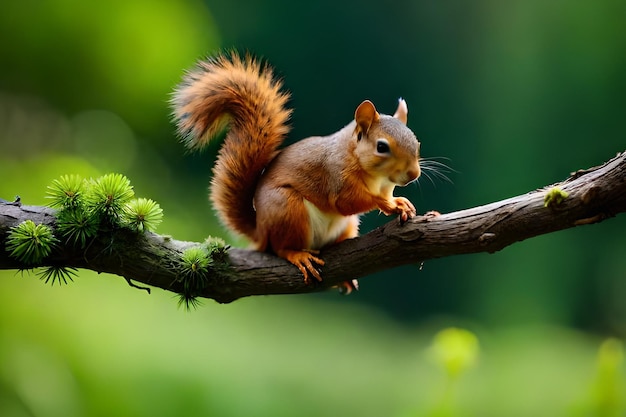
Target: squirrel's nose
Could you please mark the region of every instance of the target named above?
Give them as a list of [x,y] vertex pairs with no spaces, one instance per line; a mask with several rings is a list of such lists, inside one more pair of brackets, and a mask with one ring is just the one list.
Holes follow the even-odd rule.
[[390,178],[391,181],[401,186],[405,186],[417,179],[420,175],[420,170],[418,166],[417,168],[413,169],[405,170],[407,171],[402,172],[394,178]]
[[417,167],[413,169],[409,169],[407,172],[407,176],[409,180],[408,182],[411,182],[418,178],[420,175],[421,174],[419,166],[417,166]]

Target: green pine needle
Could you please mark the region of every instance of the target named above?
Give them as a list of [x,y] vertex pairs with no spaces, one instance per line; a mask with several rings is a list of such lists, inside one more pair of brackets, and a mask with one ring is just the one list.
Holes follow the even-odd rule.
[[139,232],[150,231],[154,231],[161,222],[163,216],[163,212],[158,203],[150,199],[142,198],[132,199],[126,206],[125,211],[128,226],[132,229]]
[[84,248],[88,240],[97,234],[99,225],[98,218],[81,208],[67,208],[58,212],[57,217],[57,231],[66,241]]
[[225,241],[218,237],[214,237],[210,236],[205,240],[204,245],[206,249],[210,255],[211,259],[218,261],[224,260],[226,252],[228,248]]
[[51,266],[45,268],[38,272],[39,278],[47,284],[50,280],[53,287],[55,283],[59,283],[59,285],[68,283],[68,280],[73,282],[73,277],[77,277],[77,270],[74,268],[59,266]]
[[99,215],[103,215],[111,220],[117,220],[123,213],[125,206],[134,196],[134,191],[127,177],[121,174],[115,173],[111,173],[103,176],[91,182],[91,187],[87,196],[87,201],[89,208]]
[[51,207],[60,208],[69,208],[79,206],[83,197],[85,182],[79,175],[64,175],[54,181],[48,186],[47,197],[51,200],[48,205]]
[[50,227],[43,224],[36,225],[32,220],[27,220],[14,227],[12,227],[7,239],[6,248],[10,253],[11,256],[26,264],[35,264],[39,263],[50,254],[57,240],[54,236]]
[[207,279],[208,269],[212,261],[205,249],[199,246],[195,246],[185,250],[181,256],[179,263],[180,275],[183,281],[187,284],[187,282],[200,284],[204,284]]
[[183,292],[179,294],[178,306],[184,306],[188,311],[191,307],[196,308],[201,304],[196,296],[206,287],[209,278],[208,275],[212,260],[204,247],[200,246],[195,246],[185,250],[181,256],[179,263],[179,279],[183,284]]
[[188,311],[196,309],[203,304],[197,297],[189,294],[182,293],[178,295],[178,307],[184,307]]

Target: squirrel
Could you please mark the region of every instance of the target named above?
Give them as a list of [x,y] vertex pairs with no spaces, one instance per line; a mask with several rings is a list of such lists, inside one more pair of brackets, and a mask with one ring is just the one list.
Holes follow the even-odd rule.
[[[313,136],[279,149],[289,130],[288,121],[292,111],[285,107],[290,94],[282,90],[282,81],[274,77],[272,68],[248,54],[242,57],[234,51],[199,61],[195,67],[187,72],[173,93],[170,102],[179,138],[190,151],[202,149],[216,136],[228,129],[213,170],[211,186],[211,200],[221,220],[227,228],[250,239],[257,250],[271,252],[295,265],[302,273],[307,284],[313,283],[311,276],[321,283],[322,277],[316,266],[323,267],[324,261],[317,256],[323,247],[358,236],[359,214],[378,209],[387,215],[398,214],[402,223],[416,215],[416,207],[406,198],[393,196],[394,186],[406,186],[420,176],[420,143],[414,133],[406,126],[408,110],[405,100],[400,99],[394,116],[379,114],[371,101],[365,100],[356,109],[353,121],[340,130],[328,136]],[[339,285],[346,292],[359,288],[356,279]]]

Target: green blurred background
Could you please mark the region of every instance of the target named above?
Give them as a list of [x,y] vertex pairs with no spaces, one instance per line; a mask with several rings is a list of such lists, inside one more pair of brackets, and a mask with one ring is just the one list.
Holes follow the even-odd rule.
[[[392,113],[398,96],[409,103],[409,125],[421,139],[424,157],[437,157],[451,167],[451,182],[425,179],[399,192],[409,197],[421,211],[449,212],[514,196],[566,178],[571,171],[600,164],[626,148],[626,3],[622,1],[406,1],[319,1],[315,2],[190,0],[128,1],[29,0],[3,3],[0,22],[0,197],[10,199],[18,193],[25,204],[45,204],[46,185],[62,174],[75,173],[90,177],[114,171],[129,176],[138,195],[159,201],[166,217],[158,232],[183,240],[202,241],[208,234],[225,236],[230,244],[245,245],[220,228],[205,196],[217,144],[202,155],[186,155],[174,136],[166,101],[184,71],[199,58],[224,48],[244,49],[270,61],[293,95],[292,140],[334,132],[349,122],[356,106],[367,97],[384,113]],[[344,298],[334,293],[299,296],[256,297],[221,306],[207,300],[197,312],[179,310],[172,295],[156,289],[151,296],[131,288],[119,277],[83,272],[67,287],[48,287],[31,275],[0,270],[0,415],[5,416],[294,416],[383,416],[450,415],[487,416],[624,415],[622,353],[615,355],[612,388],[602,390],[602,355],[596,355],[602,339],[626,337],[626,216],[530,240],[496,253],[447,258],[362,279],[360,293]],[[436,332],[451,325],[469,329],[479,337],[481,352],[478,364],[459,379],[455,396],[447,395],[446,371],[428,356],[429,346]],[[390,219],[370,213],[363,221],[364,232]]]

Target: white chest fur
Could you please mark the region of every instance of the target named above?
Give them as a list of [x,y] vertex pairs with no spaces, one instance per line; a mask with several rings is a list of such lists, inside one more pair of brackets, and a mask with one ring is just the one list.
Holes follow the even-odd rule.
[[351,217],[343,216],[339,214],[331,214],[320,211],[317,207],[307,200],[303,200],[309,216],[310,232],[308,249],[319,249],[324,246],[335,241],[346,229],[349,226]]

